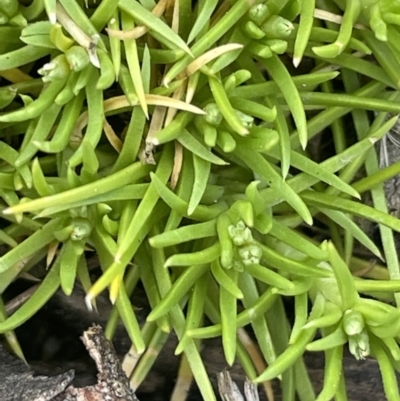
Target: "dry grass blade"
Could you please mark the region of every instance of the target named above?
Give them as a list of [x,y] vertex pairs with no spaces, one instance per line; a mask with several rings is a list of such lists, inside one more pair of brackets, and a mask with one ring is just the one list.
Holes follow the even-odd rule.
[[103,129],[107,138],[109,141],[112,147],[119,153],[120,153],[123,146],[123,144],[119,137],[116,134],[114,130],[107,120],[105,119],[103,123]]
[[204,66],[211,61],[228,52],[235,50],[242,49],[244,45],[237,43],[231,43],[229,44],[223,45],[212,49],[207,52],[203,54],[187,66],[186,71],[186,76],[190,76],[200,69]]
[[[121,40],[132,39],[137,39],[145,35],[150,29],[146,26],[141,25],[129,30],[118,30],[106,28],[107,33],[111,36],[117,38]],[[161,17],[164,13],[169,0],[160,0],[156,5],[151,12],[157,17]]]

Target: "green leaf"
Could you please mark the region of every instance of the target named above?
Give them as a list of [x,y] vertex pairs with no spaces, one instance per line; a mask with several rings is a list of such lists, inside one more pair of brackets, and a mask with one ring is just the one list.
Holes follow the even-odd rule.
[[358,225],[354,223],[352,219],[345,214],[341,212],[334,210],[320,207],[319,210],[324,214],[330,218],[333,222],[339,225],[346,230],[363,245],[379,258],[382,259],[381,253],[379,249],[371,239],[362,230]]
[[200,11],[199,12],[195,22],[190,32],[188,39],[189,43],[193,41],[204,27],[209,20],[215,9],[218,4],[218,0],[206,0],[199,4]]
[[307,224],[312,225],[312,217],[310,212],[305,204],[300,197],[282,178],[264,157],[259,153],[255,152],[251,152],[243,147],[237,147],[236,151],[238,155],[249,168],[261,176],[272,189],[290,205],[294,208]]
[[211,163],[193,154],[193,160],[194,170],[195,176],[192,190],[187,212],[189,216],[192,214],[199,204],[206,189],[210,174],[211,168]]
[[388,214],[369,206],[353,201],[330,195],[308,191],[303,191],[301,196],[307,204],[317,207],[324,207],[329,209],[338,210],[347,213],[362,217],[380,224],[382,224],[400,233],[400,220]]
[[299,234],[294,230],[280,223],[273,219],[272,227],[269,233],[272,236],[296,249],[301,252],[310,257],[317,260],[325,260],[327,256],[325,252],[319,247],[315,245],[310,241],[303,236]]
[[194,154],[201,158],[214,164],[220,165],[224,165],[229,164],[223,160],[215,155],[202,144],[191,134],[185,129],[181,133],[177,139],[180,144]]
[[330,172],[320,165],[309,158],[300,154],[300,153],[293,151],[290,152],[291,156],[291,165],[296,168],[303,172],[308,174],[328,184],[342,192],[343,192],[359,199],[361,198],[358,192],[348,184],[342,180],[336,175]]
[[193,212],[189,217],[187,213],[188,207],[188,202],[186,202],[179,197],[163,184],[162,182],[155,174],[151,173],[150,176],[155,187],[159,195],[164,201],[172,210],[177,212],[183,216],[187,216],[194,220],[205,221],[216,218],[220,213],[226,209],[226,204],[218,204],[211,206],[207,206],[199,205]]
[[359,298],[355,285],[354,280],[348,267],[345,263],[340,257],[334,246],[331,242],[325,242],[322,246],[327,252],[329,256],[329,261],[331,265],[332,269],[334,273],[340,294],[342,303],[342,310],[344,311],[352,308]]
[[120,0],[118,6],[125,12],[133,17],[138,22],[148,27],[153,35],[155,34],[159,40],[172,49],[179,48],[183,50],[190,55],[192,54],[189,48],[181,38],[167,25],[159,18],[145,8],[137,1],[124,0]]
[[0,334],[14,329],[22,324],[32,317],[36,312],[42,308],[45,304],[54,294],[60,286],[59,266],[57,263],[47,274],[43,281],[27,302],[20,307],[16,312],[3,322],[0,322]]

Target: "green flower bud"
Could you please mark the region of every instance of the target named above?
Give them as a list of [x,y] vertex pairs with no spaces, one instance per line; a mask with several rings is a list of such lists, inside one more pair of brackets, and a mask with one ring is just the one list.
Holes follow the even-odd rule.
[[255,244],[251,244],[242,247],[238,250],[242,263],[246,266],[252,265],[255,264],[259,264],[262,254],[261,248],[257,245]]
[[364,329],[365,325],[364,319],[361,313],[357,311],[352,310],[348,310],[344,313],[343,320],[343,328],[347,335],[352,336],[361,334]]
[[223,117],[217,105],[213,102],[206,105],[203,110],[207,113],[204,117],[208,124],[209,124],[215,127],[219,126],[223,119]]
[[60,80],[65,78],[70,74],[70,69],[67,61],[65,55],[59,55],[50,62],[46,64],[37,72],[44,77],[41,79],[45,82],[51,82],[56,80]]
[[88,53],[87,52],[83,47],[79,46],[73,46],[67,50],[65,54],[67,60],[71,70],[75,71],[79,71],[83,70],[86,66],[88,66],[90,62]]
[[228,227],[229,235],[231,236],[232,240],[236,246],[241,246],[247,244],[251,244],[253,241],[251,230],[247,227],[243,221],[239,221],[237,225],[235,226],[232,225]]
[[366,331],[364,331],[358,335],[350,337],[349,338],[349,349],[350,353],[354,355],[354,357],[358,360],[362,360],[366,358],[370,353],[369,337]]
[[270,11],[267,5],[263,3],[258,4],[254,5],[249,9],[248,15],[250,20],[257,24],[257,25],[261,25],[270,15]]
[[86,238],[90,235],[93,228],[93,227],[90,221],[86,219],[82,218],[77,218],[72,221],[73,229],[70,237],[72,241],[78,241],[82,240]]
[[261,29],[265,32],[267,36],[271,38],[282,39],[289,37],[294,28],[293,24],[288,20],[276,15],[273,15],[262,25]]

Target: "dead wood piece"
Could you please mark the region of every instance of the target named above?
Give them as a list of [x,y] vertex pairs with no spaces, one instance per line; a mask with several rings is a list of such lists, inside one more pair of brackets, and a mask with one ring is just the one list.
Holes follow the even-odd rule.
[[256,385],[255,385],[250,381],[246,378],[244,385],[244,389],[245,399],[244,399],[237,386],[235,382],[233,382],[229,373],[227,370],[225,370],[217,375],[219,392],[223,401],[259,401],[259,398]]
[[59,394],[63,393],[74,377],[74,372],[72,371],[53,377],[39,376],[34,377],[28,366],[20,360],[13,357],[6,352],[0,344],[0,399],[3,401],[53,401]]
[[101,326],[95,325],[84,332],[82,340],[91,357],[95,361],[98,372],[98,381],[96,385],[80,388],[76,388],[70,385],[74,377],[74,372],[72,371],[53,377],[41,376],[34,376],[27,365],[7,353],[0,344],[0,400],[5,401],[139,401],[130,387],[128,379],[122,369],[121,364],[110,341],[106,339]]

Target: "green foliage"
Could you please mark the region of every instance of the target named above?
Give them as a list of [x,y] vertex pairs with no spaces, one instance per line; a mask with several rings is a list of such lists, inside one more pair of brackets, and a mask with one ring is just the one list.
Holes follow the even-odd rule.
[[[398,118],[386,119],[387,113],[400,113],[400,7],[395,0],[283,0],[218,2],[211,0],[192,2],[106,0],[88,5],[76,0],[20,2],[9,0],[0,3],[0,207],[2,214],[0,241],[7,251],[0,258],[0,295],[22,274],[47,255],[49,270],[36,291],[16,312],[7,317],[1,300],[0,329],[17,353],[21,354],[13,330],[34,315],[60,287],[68,296],[79,279],[85,290],[88,309],[93,307],[97,296],[107,288],[114,306],[105,334],[111,338],[120,316],[132,341],[132,351],[140,360],[134,367],[126,359],[125,370],[132,371],[131,382],[135,389],[145,377],[171,329],[180,340],[175,353],[183,353],[205,400],[216,399],[198,349],[199,340],[221,335],[226,363],[240,362],[250,378],[260,383],[281,376],[284,401],[292,401],[295,387],[301,400],[315,399],[311,388],[302,386],[307,374],[299,361],[305,350],[326,352],[324,387],[316,400],[346,399],[342,370],[343,347],[347,344],[356,360],[371,355],[378,360],[388,400],[400,399],[393,371],[399,369],[400,310],[383,300],[399,302],[399,268],[392,230],[400,232],[400,221],[388,213],[382,182],[400,172],[397,164],[380,172],[374,146],[394,125]],[[324,129],[332,133],[334,152],[318,163],[310,159],[308,142]],[[370,269],[363,278],[351,274],[367,266],[352,256],[354,238],[388,265]],[[140,279],[153,309],[141,328],[129,298]],[[354,220],[355,215],[380,225],[383,247],[382,253]],[[97,253],[103,274],[92,284],[86,260],[89,251]],[[294,297],[295,321],[289,334],[281,297]],[[259,346],[259,365],[242,333],[251,325]],[[303,227],[312,226],[319,219],[330,229],[323,242]],[[361,205],[359,192],[372,192],[373,206]],[[367,175],[357,183],[356,173],[363,165]],[[351,125],[356,141],[345,131]],[[279,337],[270,325],[279,325]],[[318,330],[323,338],[313,340]],[[213,324],[204,327],[205,317]]]

